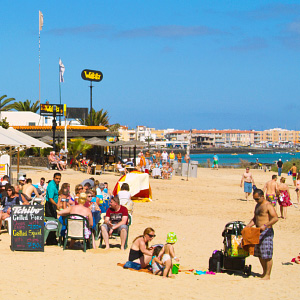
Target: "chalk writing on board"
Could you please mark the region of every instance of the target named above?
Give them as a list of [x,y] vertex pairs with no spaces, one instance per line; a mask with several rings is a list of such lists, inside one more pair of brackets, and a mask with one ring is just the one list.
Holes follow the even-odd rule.
[[44,207],[40,205],[36,205],[24,206],[17,205],[12,208],[12,225],[11,248],[12,250],[35,251],[44,251]]

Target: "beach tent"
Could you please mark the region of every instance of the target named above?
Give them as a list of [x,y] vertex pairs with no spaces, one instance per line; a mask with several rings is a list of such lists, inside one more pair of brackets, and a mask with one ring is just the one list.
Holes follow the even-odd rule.
[[113,192],[114,195],[117,195],[120,190],[123,183],[128,183],[130,190],[131,196],[133,201],[138,202],[147,202],[152,201],[152,194],[150,185],[149,180],[149,176],[147,173],[143,173],[136,171],[132,172],[122,176],[118,181],[115,186]]

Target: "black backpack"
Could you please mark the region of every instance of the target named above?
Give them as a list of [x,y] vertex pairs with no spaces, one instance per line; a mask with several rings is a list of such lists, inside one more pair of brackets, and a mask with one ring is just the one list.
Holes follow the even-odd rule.
[[217,264],[219,261],[220,265],[220,268],[223,268],[223,251],[219,250],[215,250],[209,260],[209,271],[216,272],[217,270]]

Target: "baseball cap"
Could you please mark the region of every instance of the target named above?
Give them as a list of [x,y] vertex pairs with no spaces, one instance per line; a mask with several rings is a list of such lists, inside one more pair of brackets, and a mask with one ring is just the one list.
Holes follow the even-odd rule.
[[21,181],[19,180],[24,181],[26,180],[24,176],[20,176],[18,180]]
[[104,189],[105,187],[104,183],[100,183],[99,186],[100,189]]

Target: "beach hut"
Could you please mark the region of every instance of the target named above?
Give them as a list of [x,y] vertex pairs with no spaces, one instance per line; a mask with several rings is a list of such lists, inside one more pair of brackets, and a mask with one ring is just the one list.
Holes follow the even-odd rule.
[[150,185],[149,180],[149,176],[147,173],[143,173],[136,171],[132,172],[122,176],[118,181],[115,186],[113,192],[114,196],[117,195],[120,190],[123,183],[128,183],[130,190],[132,200],[136,202],[147,202],[152,201],[152,194]]

